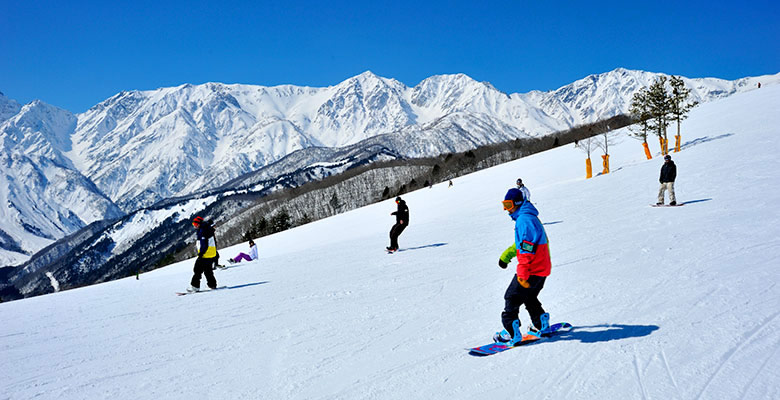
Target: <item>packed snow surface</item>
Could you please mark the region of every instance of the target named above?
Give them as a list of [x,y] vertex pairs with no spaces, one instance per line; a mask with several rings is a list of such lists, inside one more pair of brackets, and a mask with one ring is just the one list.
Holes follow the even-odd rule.
[[[0,304],[0,361],[0,397],[14,399],[286,399],[517,399],[780,399],[780,308],[779,270],[780,260],[780,144],[780,85],[739,94],[697,107],[683,126],[683,151],[672,155],[678,167],[677,196],[683,207],[654,208],[660,167],[657,140],[649,140],[656,158],[646,161],[639,141],[626,138],[611,148],[611,173],[585,180],[585,154],[569,145],[455,179],[453,188],[443,184],[404,195],[411,212],[409,228],[400,236],[401,252],[385,254],[395,204],[390,200],[257,240],[261,258],[215,272],[222,290],[177,297],[189,284],[193,260],[118,281]],[[519,176],[529,187],[549,237],[553,267],[540,299],[554,322],[567,321],[576,327],[569,333],[489,357],[470,357],[466,348],[488,343],[499,326],[504,292],[514,273],[497,267],[498,256],[512,241],[512,224],[499,201]],[[224,261],[249,247],[242,244],[220,251]],[[520,315],[525,327],[530,319],[523,308]]]

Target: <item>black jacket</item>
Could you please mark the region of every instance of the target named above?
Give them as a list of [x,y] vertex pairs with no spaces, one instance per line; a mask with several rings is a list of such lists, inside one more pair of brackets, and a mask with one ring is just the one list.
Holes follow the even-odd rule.
[[213,227],[211,221],[203,221],[198,228],[196,233],[198,242],[199,242],[198,247],[199,251],[198,256],[203,257],[209,247],[209,239],[214,237],[214,246],[216,247],[215,229]]
[[662,183],[670,182],[674,182],[676,178],[676,166],[673,161],[669,160],[664,163],[661,169],[659,181]]
[[391,215],[395,215],[397,223],[404,225],[409,225],[409,210],[404,200],[402,200],[398,203],[398,207],[397,211],[392,213]]

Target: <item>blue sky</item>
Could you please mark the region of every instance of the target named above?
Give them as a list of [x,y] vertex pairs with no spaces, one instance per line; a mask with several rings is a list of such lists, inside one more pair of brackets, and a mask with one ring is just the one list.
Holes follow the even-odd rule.
[[780,6],[777,1],[722,2],[718,1],[656,1],[647,3],[618,1],[567,2],[513,1],[404,1],[385,2],[357,1],[273,1],[144,1],[54,2],[3,1],[0,6],[0,92],[24,104],[35,99],[78,113],[123,90],[146,90],[186,83],[220,82],[265,85],[289,84],[328,87],[367,70],[412,86],[435,74],[464,73],[508,93],[555,89],[587,75],[605,72],[620,67],[687,76],[732,79],[780,72]]

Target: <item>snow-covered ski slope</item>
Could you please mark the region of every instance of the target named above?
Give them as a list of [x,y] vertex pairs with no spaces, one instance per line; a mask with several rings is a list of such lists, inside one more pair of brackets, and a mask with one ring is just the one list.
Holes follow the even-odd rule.
[[[684,151],[672,155],[678,167],[677,194],[684,207],[653,209],[662,159],[645,160],[640,142],[627,138],[611,149],[612,173],[584,180],[584,153],[570,145],[456,179],[452,188],[441,184],[405,195],[411,212],[411,226],[400,236],[401,252],[385,254],[395,203],[387,201],[257,240],[261,259],[216,273],[219,284],[229,289],[189,296],[174,295],[188,286],[193,260],[127,279],[0,305],[0,399],[431,399],[776,399],[780,398],[780,290],[777,286],[780,268],[780,85],[736,95],[696,108],[683,126]],[[498,255],[512,242],[512,224],[499,202],[518,176],[529,186],[550,239],[553,270],[540,299],[554,322],[569,321],[576,329],[559,337],[485,358],[469,356],[465,348],[485,344],[500,327],[503,294],[514,273],[497,268]],[[219,251],[225,260],[249,248],[244,244]],[[527,312],[520,310],[524,326],[528,324]]]

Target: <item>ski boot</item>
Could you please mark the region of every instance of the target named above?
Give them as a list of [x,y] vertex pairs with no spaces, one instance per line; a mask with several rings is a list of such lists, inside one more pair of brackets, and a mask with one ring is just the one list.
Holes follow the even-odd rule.
[[199,287],[191,286],[190,287],[186,289],[188,293],[194,293],[200,291]]

